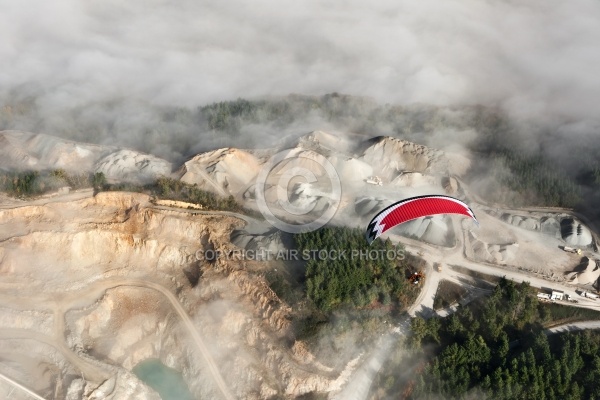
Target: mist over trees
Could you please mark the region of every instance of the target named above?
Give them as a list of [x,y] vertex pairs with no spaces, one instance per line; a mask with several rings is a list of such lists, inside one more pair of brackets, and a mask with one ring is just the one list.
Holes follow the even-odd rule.
[[460,308],[458,312],[446,318],[416,319],[412,320],[412,335],[407,344],[407,350],[396,350],[384,366],[375,385],[375,399],[397,398],[397,393],[404,393],[406,398],[421,399],[567,399],[596,398],[600,397],[600,334],[592,331],[547,336],[543,329],[548,324],[598,317],[598,311],[576,310],[572,307],[539,303],[528,283],[517,284],[502,278],[490,297]]
[[4,171],[0,170],[0,192],[4,192],[15,197],[28,197],[45,194],[66,187],[73,189],[79,189],[93,187],[107,183],[103,173],[89,174],[76,174],[68,173],[62,169],[57,169],[48,171]]
[[379,135],[387,135],[450,151],[462,151],[470,154],[473,162],[466,178],[476,192],[486,200],[502,202],[512,206],[555,206],[575,208],[596,220],[600,213],[594,205],[600,200],[600,160],[596,155],[600,150],[600,142],[594,140],[593,129],[586,134],[573,132],[573,140],[567,140],[569,133],[564,126],[557,127],[516,121],[500,109],[473,105],[449,107],[418,104],[408,105],[379,104],[374,99],[334,93],[321,96],[294,95],[256,99],[242,99],[218,102],[194,108],[158,106],[124,99],[72,108],[67,114],[55,119],[44,118],[39,109],[35,87],[22,91],[16,91],[6,98],[0,112],[0,128],[5,129],[20,129],[49,134],[81,141],[116,144],[151,153],[178,163],[200,152],[220,147],[256,148],[273,147],[316,129],[322,129],[361,134],[368,138]]

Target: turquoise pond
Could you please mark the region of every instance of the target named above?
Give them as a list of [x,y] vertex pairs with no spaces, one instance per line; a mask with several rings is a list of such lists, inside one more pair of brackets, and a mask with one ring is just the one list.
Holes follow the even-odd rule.
[[159,359],[148,359],[135,366],[132,371],[137,377],[157,392],[161,396],[162,400],[196,400],[189,390],[187,385],[180,372],[166,366]]

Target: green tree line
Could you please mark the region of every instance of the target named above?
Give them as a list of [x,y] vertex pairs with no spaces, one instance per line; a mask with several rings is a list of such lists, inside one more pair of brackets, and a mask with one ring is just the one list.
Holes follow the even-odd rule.
[[125,191],[140,192],[166,199],[183,201],[200,205],[209,210],[223,210],[239,212],[245,211],[237,201],[232,196],[222,197],[210,192],[200,189],[196,184],[189,184],[172,178],[160,177],[150,184],[143,185],[125,182],[109,183],[102,172],[78,174],[69,173],[61,169],[46,171],[30,171],[16,172],[0,171],[0,191],[4,192],[11,196],[27,198],[41,195],[55,191],[63,187],[69,187],[73,189],[93,188],[97,191]]
[[102,185],[106,182],[103,173],[91,174],[86,173],[80,174],[67,173],[64,169],[57,169],[48,171],[0,171],[0,191],[4,192],[12,196],[21,197],[28,197],[51,192],[63,187],[70,187],[74,189],[86,188],[98,185]]
[[[328,256],[323,258],[311,257],[306,264],[306,290],[308,296],[321,311],[329,311],[344,305],[359,308],[377,304],[404,308],[416,297],[417,289],[406,278],[415,269],[405,257],[402,249],[393,246],[390,241],[376,240],[369,246],[361,229],[342,227],[326,227],[315,231],[294,235],[296,245],[301,253],[316,250],[335,255],[334,260]],[[344,257],[336,257],[342,252],[346,252]]]
[[176,200],[202,205],[204,208],[214,210],[223,210],[235,212],[244,211],[241,206],[232,195],[226,197],[222,197],[210,192],[201,189],[195,184],[189,184],[175,179],[164,177],[159,177],[153,184],[148,187],[153,194],[163,199]]
[[[460,308],[458,312],[446,318],[413,319],[411,336],[408,343],[411,355],[403,357],[392,357],[395,364],[388,363],[382,370],[388,370],[377,378],[381,389],[375,399],[396,398],[397,393],[404,393],[404,398],[427,399],[583,399],[600,398],[600,333],[589,331],[548,336],[543,330],[545,325],[559,317],[564,316],[566,312],[539,302],[527,283],[518,284],[502,278],[490,297]],[[406,365],[411,362],[419,367],[413,367],[411,375],[403,378],[394,374],[403,369],[411,369]],[[589,314],[598,319],[598,311]]]

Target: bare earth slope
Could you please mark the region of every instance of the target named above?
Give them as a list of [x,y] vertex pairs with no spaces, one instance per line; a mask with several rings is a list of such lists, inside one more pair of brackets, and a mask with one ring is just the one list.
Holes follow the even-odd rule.
[[[267,398],[277,394],[294,396],[313,391],[325,392],[341,388],[344,381],[338,373],[283,345],[281,339],[289,334],[289,309],[270,289],[262,277],[260,263],[224,260],[213,263],[198,260],[195,252],[212,249],[225,251],[235,247],[229,242],[232,229],[245,225],[242,220],[225,214],[192,213],[185,210],[154,209],[146,195],[123,193],[102,193],[97,196],[62,202],[59,197],[38,205],[7,205],[0,209],[0,322],[0,357],[15,360],[3,371],[47,398],[63,398],[67,392],[77,391],[79,398],[152,398],[150,390],[129,372],[139,361],[159,357],[166,365],[181,371],[193,393],[201,398]],[[27,354],[27,360],[20,360],[20,354]]]
[[[211,262],[202,257],[207,251],[228,254],[240,247],[281,246],[258,222],[249,217],[225,212],[209,212],[153,205],[147,195],[131,193],[94,193],[90,190],[29,200],[16,199],[0,194],[0,360],[0,375],[10,378],[0,385],[0,395],[11,379],[47,399],[156,399],[156,393],[131,374],[132,367],[154,357],[180,372],[197,398],[249,399],[292,398],[313,392],[364,398],[385,351],[375,351],[334,363],[309,352],[304,342],[294,341],[290,307],[270,289],[264,274],[273,266],[257,261],[220,258]],[[552,287],[576,297],[575,289],[590,290],[598,274],[595,233],[567,209],[509,209],[482,203],[459,178],[470,162],[463,156],[450,156],[442,151],[392,138],[380,138],[358,143],[321,131],[306,136],[283,150],[292,160],[274,168],[266,182],[265,195],[275,214],[284,214],[278,196],[288,193],[291,205],[321,213],[334,203],[321,165],[323,157],[334,167],[341,180],[341,200],[332,224],[361,226],[383,207],[408,196],[436,193],[458,196],[472,207],[480,222],[479,228],[458,216],[421,218],[391,231],[387,236],[428,261],[424,289],[409,314],[431,315],[435,292],[440,279],[464,280],[450,268],[456,266],[531,283],[537,287]],[[0,168],[33,169],[56,168],[105,172],[111,179],[146,179],[170,172],[170,165],[163,160],[129,151],[68,142],[42,135],[3,131],[0,135]],[[256,179],[275,150],[251,151],[221,149],[197,155],[178,170],[181,179],[221,195],[233,195],[247,207],[257,209]],[[287,167],[310,171],[318,182],[285,180]],[[576,306],[597,308],[594,300],[582,298]],[[354,369],[361,382],[347,386]],[[446,264],[442,273],[433,271],[432,263]],[[370,175],[379,175],[383,184],[373,184]],[[564,250],[564,245],[581,249],[581,254]]]
[[132,150],[119,149],[114,147],[75,142],[43,134],[38,134],[16,131],[0,131],[0,168],[7,170],[39,170],[62,169],[72,173],[80,173],[103,172],[110,180],[117,181],[148,182],[162,175],[166,176],[171,174],[172,167],[170,163],[157,157]]

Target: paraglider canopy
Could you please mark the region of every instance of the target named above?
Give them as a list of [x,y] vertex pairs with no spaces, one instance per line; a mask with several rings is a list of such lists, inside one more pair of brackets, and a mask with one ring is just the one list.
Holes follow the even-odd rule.
[[441,195],[428,195],[409,198],[398,202],[391,205],[380,212],[372,219],[367,228],[366,233],[366,239],[370,244],[378,237],[386,231],[402,223],[422,217],[440,214],[460,214],[471,218],[478,224],[474,214],[470,207],[460,200],[449,196]]

